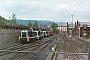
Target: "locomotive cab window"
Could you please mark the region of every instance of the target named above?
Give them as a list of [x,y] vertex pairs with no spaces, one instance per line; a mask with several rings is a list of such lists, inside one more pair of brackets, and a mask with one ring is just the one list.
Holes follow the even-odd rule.
[[33,36],[37,36],[37,32],[33,32]]
[[28,32],[28,36],[31,37],[32,37],[32,32]]
[[26,37],[26,32],[22,32],[22,37]]

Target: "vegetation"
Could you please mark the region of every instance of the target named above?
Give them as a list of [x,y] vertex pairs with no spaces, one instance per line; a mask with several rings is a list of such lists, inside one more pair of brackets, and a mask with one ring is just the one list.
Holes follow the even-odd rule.
[[0,22],[10,22],[10,21],[1,16],[0,17]]
[[19,26],[24,26],[24,24],[19,24]]
[[9,16],[9,20],[5,19],[4,17],[0,16],[0,22],[6,22],[14,24],[16,24],[16,14],[13,13],[12,16],[12,19],[10,19],[11,17],[10,18]]
[[59,49],[60,47],[60,39],[58,39],[55,43],[54,47],[55,51]]
[[35,23],[34,22],[33,27],[38,27],[38,22],[36,20]]
[[14,12],[12,15],[12,20],[11,20],[13,24],[16,24],[16,14]]
[[51,27],[53,31],[53,33],[57,34],[55,33],[59,32],[57,30],[57,26],[59,26],[55,23],[53,23],[52,22]]
[[29,20],[28,25],[28,26],[32,26],[32,24]]

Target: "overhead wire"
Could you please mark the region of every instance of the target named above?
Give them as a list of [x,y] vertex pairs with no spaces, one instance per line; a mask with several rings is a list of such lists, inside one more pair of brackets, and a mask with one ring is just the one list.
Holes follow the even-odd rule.
[[81,0],[80,4],[79,5],[75,11],[73,15],[75,15],[75,14],[79,8],[83,0]]

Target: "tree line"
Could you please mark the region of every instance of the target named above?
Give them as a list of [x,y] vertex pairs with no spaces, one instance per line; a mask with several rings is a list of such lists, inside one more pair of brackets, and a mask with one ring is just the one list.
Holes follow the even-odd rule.
[[[56,34],[58,31],[57,29],[58,25],[57,24],[53,22],[50,27],[52,27],[50,28],[54,31],[52,32]],[[36,20],[34,24],[32,24],[29,20],[28,25],[29,26],[38,27],[38,22]]]
[[34,24],[32,24],[29,20],[28,25],[29,26],[38,27],[38,22],[36,20]]
[[[11,18],[10,16],[9,19],[10,20],[3,18],[5,17],[0,16],[0,22],[6,22],[14,24],[18,24],[16,22],[16,14],[13,13]],[[57,27],[58,25],[57,24],[53,22],[50,27],[51,27],[51,28],[53,31],[53,33],[57,33]],[[28,26],[39,27],[38,24],[38,22],[36,20],[34,24],[32,24],[29,20],[28,25]],[[19,24],[22,25],[24,24]]]
[[9,20],[4,18],[5,17],[0,16],[0,21],[1,23],[4,22],[15,24],[16,24],[16,14],[14,13],[13,12],[12,17],[9,17]]

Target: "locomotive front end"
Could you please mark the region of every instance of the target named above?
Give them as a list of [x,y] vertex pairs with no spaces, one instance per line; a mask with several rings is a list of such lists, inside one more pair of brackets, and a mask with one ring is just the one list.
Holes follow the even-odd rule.
[[21,42],[25,42],[29,41],[28,37],[29,39],[28,35],[28,31],[27,30],[23,30],[22,29],[21,34],[19,37],[19,41]]

